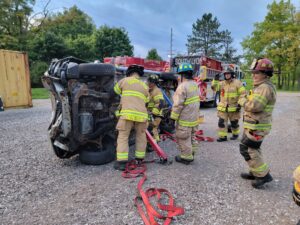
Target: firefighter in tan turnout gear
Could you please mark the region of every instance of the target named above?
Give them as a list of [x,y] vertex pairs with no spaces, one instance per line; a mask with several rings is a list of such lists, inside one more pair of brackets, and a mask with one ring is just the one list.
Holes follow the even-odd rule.
[[118,170],[125,170],[126,163],[128,162],[128,155],[129,149],[128,142],[128,138],[132,129],[135,129],[135,147],[136,145],[135,156],[136,160],[141,161],[144,159],[145,155],[146,145],[147,143],[145,130],[147,129],[148,122],[148,115],[147,111],[146,104],[149,100],[149,91],[148,87],[140,78],[144,73],[144,67],[137,65],[132,65],[127,68],[126,74],[127,77],[121,80],[115,84],[114,89],[115,93],[121,95],[121,98],[119,110],[117,113],[120,117],[116,127],[118,131],[117,148],[117,160],[115,163],[114,168]]
[[[293,198],[295,202],[299,207],[300,205],[300,164],[295,170],[293,176],[295,181],[294,183],[293,194]],[[299,222],[300,224],[300,219]]]
[[227,125],[229,120],[231,124],[231,128],[233,136],[229,139],[234,140],[238,138],[240,130],[239,129],[240,110],[240,106],[238,104],[238,99],[246,97],[246,91],[240,80],[234,78],[234,71],[230,68],[224,71],[224,81],[219,81],[219,74],[215,76],[215,78],[212,83],[212,90],[220,92],[220,101],[217,107],[218,112],[217,115],[219,117],[218,126],[218,137],[217,141],[220,142],[227,141],[227,135],[228,129]]
[[241,173],[241,178],[252,180],[252,186],[255,188],[260,188],[266,183],[272,181],[273,179],[269,172],[270,170],[268,165],[264,162],[261,149],[260,148],[264,138],[271,130],[272,113],[276,100],[276,90],[270,79],[273,74],[273,63],[267,58],[256,60],[254,60],[251,66],[251,69],[253,81],[253,90],[248,97],[239,100],[239,104],[244,107],[244,131],[240,146],[240,152],[248,164],[249,168],[249,173]]
[[194,160],[194,156],[192,146],[192,137],[196,130],[198,126],[199,110],[200,105],[199,90],[197,83],[193,81],[193,72],[192,65],[187,63],[179,64],[178,73],[182,76],[181,79],[182,81],[175,91],[173,98],[173,105],[171,115],[171,119],[176,120],[176,137],[180,152],[180,155],[175,156],[176,161],[184,164],[188,164]]
[[148,79],[148,82],[150,97],[148,105],[148,108],[152,116],[153,120],[150,122],[152,127],[152,131],[154,138],[157,142],[160,141],[159,132],[158,133],[158,128],[160,124],[162,115],[162,108],[164,105],[164,98],[162,93],[160,89],[157,85],[159,81],[159,76],[155,74],[151,74]]

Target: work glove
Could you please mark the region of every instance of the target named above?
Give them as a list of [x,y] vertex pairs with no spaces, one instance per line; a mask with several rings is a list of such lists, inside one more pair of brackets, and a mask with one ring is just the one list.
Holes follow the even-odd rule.
[[238,105],[240,105],[240,107],[243,107],[246,102],[247,102],[247,98],[245,97],[238,100]]
[[239,103],[237,106],[236,112],[240,112],[241,110],[241,105]]
[[214,80],[218,80],[219,82],[220,78],[220,74],[216,74],[214,78]]

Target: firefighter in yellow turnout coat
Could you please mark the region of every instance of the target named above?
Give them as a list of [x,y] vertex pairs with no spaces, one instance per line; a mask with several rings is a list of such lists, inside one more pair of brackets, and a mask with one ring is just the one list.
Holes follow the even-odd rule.
[[182,75],[182,80],[181,84],[177,87],[176,91],[173,97],[173,105],[171,115],[171,119],[174,119],[176,122],[176,136],[178,147],[179,145],[180,154],[175,157],[176,161],[181,163],[188,164],[194,160],[192,145],[192,137],[198,126],[199,110],[200,105],[199,90],[197,83],[193,81],[193,70],[191,64],[183,63],[178,67],[178,73]]
[[116,127],[118,131],[117,148],[117,160],[114,167],[118,170],[124,170],[126,164],[128,160],[128,153],[129,149],[128,142],[128,138],[132,129],[135,129],[135,142],[136,147],[135,154],[135,158],[140,161],[144,159],[145,155],[147,141],[145,131],[148,125],[148,115],[146,105],[149,100],[149,88],[144,82],[139,79],[144,73],[144,67],[137,65],[132,65],[127,68],[126,75],[127,77],[121,80],[115,84],[114,89],[115,93],[120,94],[121,98],[119,110],[117,113],[120,117]]
[[162,108],[164,105],[164,98],[162,93],[160,89],[157,85],[159,81],[159,76],[155,74],[151,74],[148,79],[148,83],[150,95],[149,103],[148,104],[148,108],[153,117],[153,121],[151,121],[153,135],[155,140],[158,142],[160,139],[159,135],[158,128],[160,124],[162,115]]
[[269,172],[270,170],[268,165],[264,162],[261,149],[260,148],[264,138],[271,131],[272,113],[276,100],[276,90],[270,79],[273,74],[273,64],[269,59],[263,58],[264,59],[254,60],[251,67],[254,89],[248,97],[239,100],[239,104],[244,107],[244,131],[240,146],[240,152],[249,166],[249,173],[241,173],[241,178],[252,180],[252,186],[255,188],[259,188],[268,182],[272,181],[273,179]]
[[[294,174],[294,180],[295,180],[294,184],[293,193],[293,198],[295,202],[299,207],[300,205],[300,165],[295,169]],[[299,221],[300,223],[300,220]]]
[[231,128],[233,136],[229,139],[234,140],[238,138],[240,130],[239,129],[240,110],[240,106],[238,104],[238,99],[246,97],[246,91],[240,80],[234,79],[234,71],[229,68],[223,73],[225,80],[220,82],[219,79],[219,75],[216,76],[212,83],[212,90],[219,91],[220,95],[220,101],[217,107],[218,112],[217,114],[219,118],[218,125],[219,129],[218,130],[218,142],[227,141],[227,135],[228,129],[227,125],[229,120],[231,124]]

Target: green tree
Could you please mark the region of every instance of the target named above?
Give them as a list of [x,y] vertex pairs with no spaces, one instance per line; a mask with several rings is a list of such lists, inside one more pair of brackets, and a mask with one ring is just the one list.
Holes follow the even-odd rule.
[[103,26],[102,26],[96,31],[95,36],[95,49],[98,50],[98,54],[100,59],[103,60],[104,57],[125,56],[123,55],[132,56],[133,54],[133,46],[132,46],[129,38],[127,33],[124,28],[111,28],[105,25]]
[[[68,9],[64,9],[63,13],[57,13],[41,19],[41,21],[37,21],[35,26],[32,26],[32,39],[30,47],[30,55],[32,60],[45,60],[49,63],[49,57],[54,57],[58,58],[62,56],[70,55],[87,60],[91,60],[96,57],[95,44],[95,35],[94,35],[96,28],[91,18],[86,14],[75,6]],[[42,58],[36,52],[37,46],[45,48],[42,50],[47,55]],[[47,44],[49,43],[53,43],[53,50],[58,53],[55,55],[52,54],[52,47]],[[42,40],[47,40],[47,43],[42,43]]]
[[32,7],[35,2],[34,0],[2,0],[0,3],[0,48],[16,50],[26,50],[26,45],[28,32],[29,22],[29,17],[32,11]]
[[[251,35],[245,38],[242,43],[245,54],[244,55],[249,65],[253,58],[262,57],[267,57],[272,60],[278,73],[277,82],[278,87],[281,89],[286,81],[288,87],[291,76],[295,82],[296,77],[300,76],[297,72],[297,67],[299,64],[300,54],[299,50],[300,40],[300,29],[299,22],[295,8],[290,2],[282,0],[278,2],[274,1],[272,4],[268,5],[268,12],[263,22],[254,24],[255,28]],[[298,78],[299,82],[300,78]]]
[[99,57],[96,50],[95,49],[95,35],[88,35],[90,36],[84,35],[80,35],[75,39],[68,38],[66,41],[68,48],[68,52],[72,55],[85,60],[92,61],[99,58]]
[[220,55],[219,52],[222,48],[222,33],[223,32],[219,31],[220,24],[216,17],[213,18],[213,15],[210,13],[203,15],[201,20],[199,19],[193,24],[192,31],[192,35],[188,35],[188,40],[187,38],[188,43],[186,44],[189,53],[202,53],[210,57],[219,58]]
[[35,61],[31,63],[30,68],[31,86],[34,87],[42,87],[41,77],[45,72],[48,69],[49,65],[48,63],[41,61]]
[[157,60],[161,61],[162,59],[158,54],[157,50],[154,48],[152,50],[151,48],[148,52],[146,59],[153,60]]
[[29,57],[32,61],[42,61],[48,63],[50,63],[53,58],[61,58],[69,55],[69,50],[67,47],[65,40],[60,36],[53,33],[49,31],[50,32],[42,32],[35,38],[31,40],[29,44],[30,48]]
[[46,31],[50,31],[63,37],[64,38],[70,38],[74,40],[79,36],[85,35],[87,36],[92,35],[95,29],[95,26],[91,18],[87,14],[82,11],[76,6],[72,6],[72,7],[68,9],[64,9],[62,13],[61,12],[51,15],[47,18],[43,20],[42,25],[41,23],[32,30],[41,31],[39,30]]
[[233,39],[231,36],[231,32],[227,30],[226,30],[222,32],[221,37],[222,37],[223,53],[221,56],[221,60],[227,63],[234,63],[238,64],[240,59],[240,56],[236,55],[237,50],[232,47]]
[[48,67],[50,62],[54,58],[62,58],[71,55],[70,53],[71,49],[69,49],[65,39],[58,35],[49,31],[46,32],[40,31],[38,36],[29,41],[29,49],[30,69],[31,83],[32,87],[42,87],[41,78]]

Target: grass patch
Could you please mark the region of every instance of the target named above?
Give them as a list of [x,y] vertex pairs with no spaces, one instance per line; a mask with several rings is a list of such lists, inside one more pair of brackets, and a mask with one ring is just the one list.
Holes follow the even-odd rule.
[[31,89],[32,95],[32,99],[46,99],[50,98],[49,93],[49,91],[47,89],[43,88],[33,88]]
[[243,82],[246,82],[246,87],[245,87],[247,91],[248,89],[248,91],[252,89],[253,89],[253,80],[251,78],[248,78],[240,80]]
[[[297,88],[297,82],[295,86],[296,87],[291,87],[283,86],[282,89],[279,89],[276,82],[277,81],[276,78],[272,77],[271,80],[272,82],[275,86],[277,91],[288,92],[299,92],[299,90]],[[246,82],[246,87],[245,87],[248,91],[252,89],[253,89],[253,82],[252,78],[246,78],[241,80],[242,82]]]

